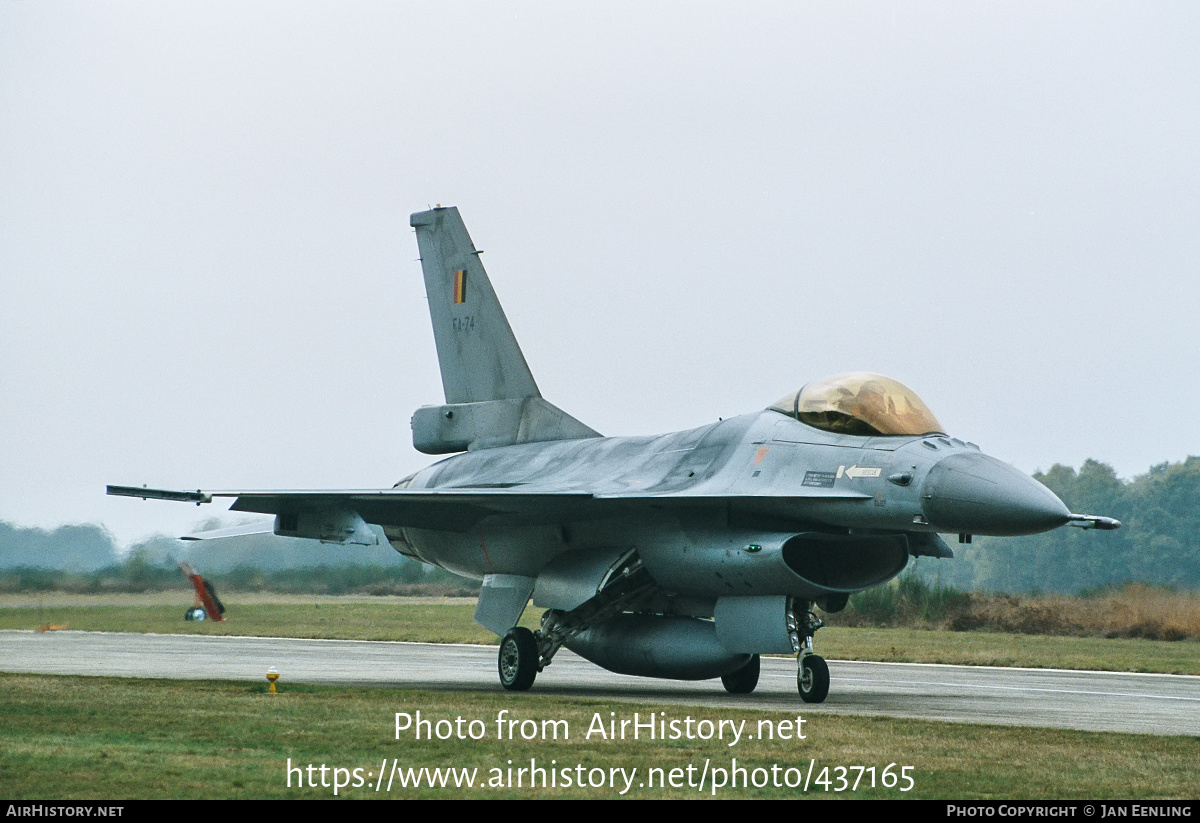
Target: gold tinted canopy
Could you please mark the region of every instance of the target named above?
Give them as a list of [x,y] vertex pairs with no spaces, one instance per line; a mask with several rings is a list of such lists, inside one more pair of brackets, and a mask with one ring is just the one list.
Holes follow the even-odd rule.
[[770,407],[811,426],[831,432],[862,436],[895,435],[919,435],[944,432],[943,428],[924,403],[913,391],[892,378],[870,373],[852,373],[811,382],[798,391],[787,395]]

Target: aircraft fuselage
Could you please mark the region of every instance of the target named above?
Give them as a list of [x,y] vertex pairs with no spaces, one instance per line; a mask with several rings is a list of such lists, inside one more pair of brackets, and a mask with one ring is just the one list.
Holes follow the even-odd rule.
[[696,550],[714,550],[713,537],[727,532],[735,544],[756,533],[910,534],[914,537],[947,531],[969,534],[1017,534],[1044,531],[1067,523],[1069,511],[1039,483],[962,441],[942,435],[862,437],[824,432],[769,409],[684,431],[652,437],[602,437],[491,448],[450,457],[403,481],[406,489],[513,488],[529,493],[577,491],[601,498],[662,496],[662,506],[607,506],[602,513],[587,504],[548,506],[541,517],[495,514],[449,529],[387,528],[388,537],[399,550],[463,575],[513,574],[536,576],[557,554],[576,549],[636,548],[645,555],[652,546],[685,542],[688,531],[697,533]]

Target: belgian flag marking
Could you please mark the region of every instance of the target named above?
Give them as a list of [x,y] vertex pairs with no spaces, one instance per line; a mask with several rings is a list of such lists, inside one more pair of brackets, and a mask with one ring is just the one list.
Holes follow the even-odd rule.
[[465,302],[466,290],[466,270],[455,270],[454,274],[453,295],[453,304],[461,304]]

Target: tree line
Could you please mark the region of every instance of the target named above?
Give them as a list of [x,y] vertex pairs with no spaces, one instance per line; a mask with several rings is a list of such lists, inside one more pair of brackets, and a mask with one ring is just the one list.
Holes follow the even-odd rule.
[[[401,556],[388,545],[343,547],[312,540],[279,537],[269,534],[234,537],[215,541],[189,542],[158,535],[121,551],[112,535],[100,526],[92,524],[62,526],[52,530],[19,527],[0,521],[0,593],[57,590],[81,593],[130,592],[190,587],[178,565],[185,561],[221,589],[326,594],[362,593],[375,594],[468,594],[478,590],[478,583]],[[201,525],[200,530],[221,525],[214,522]]]

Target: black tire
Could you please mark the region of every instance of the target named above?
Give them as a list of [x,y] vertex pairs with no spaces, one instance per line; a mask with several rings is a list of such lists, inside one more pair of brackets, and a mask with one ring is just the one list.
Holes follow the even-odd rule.
[[504,637],[500,645],[498,660],[498,668],[501,685],[508,691],[526,691],[531,687],[537,675],[539,658],[537,642],[532,631],[523,627],[514,627]]
[[823,703],[828,694],[830,682],[829,670],[826,662],[821,656],[810,654],[803,657],[798,668],[797,681],[798,690],[803,701],[807,703]]
[[755,653],[747,663],[735,671],[721,677],[722,684],[729,694],[750,694],[755,688],[760,676],[760,656]]

